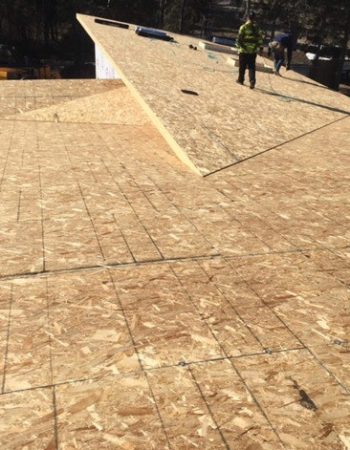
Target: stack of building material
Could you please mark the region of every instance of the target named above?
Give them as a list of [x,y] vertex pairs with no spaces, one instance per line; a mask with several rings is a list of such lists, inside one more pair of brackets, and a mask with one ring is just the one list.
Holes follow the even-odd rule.
[[236,54],[238,53],[238,49],[233,47],[230,47],[226,45],[218,44],[217,43],[200,41],[198,45],[200,49],[224,53]]
[[[271,73],[273,73],[273,68],[267,64],[262,62],[257,62],[256,65],[256,70],[260,72]],[[228,57],[226,61],[228,65],[235,67],[239,67],[239,63],[238,56],[233,56],[235,57]]]

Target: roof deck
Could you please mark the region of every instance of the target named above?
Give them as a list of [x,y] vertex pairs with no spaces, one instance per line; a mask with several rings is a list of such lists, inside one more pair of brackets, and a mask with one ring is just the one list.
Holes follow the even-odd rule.
[[[133,24],[128,30],[95,23],[95,17],[77,15],[79,22],[117,70],[130,91],[144,108],[176,154],[193,170],[204,175],[249,158],[320,128],[348,115],[350,111],[350,99],[326,88],[309,79],[291,71],[283,73],[283,78],[270,73],[258,72],[257,87],[253,92],[235,83],[238,69],[227,65],[228,53],[200,50],[197,39],[185,36],[173,35],[175,41],[169,42],[137,36]],[[259,58],[258,64],[273,64],[264,58]],[[187,95],[183,90],[195,92],[199,95]],[[198,50],[190,49],[190,45]]]
[[[177,449],[307,449],[344,450],[349,448],[350,373],[349,328],[350,244],[349,210],[350,118],[339,112],[316,108],[314,130],[289,142],[203,178],[180,161],[128,88],[119,81],[49,81],[0,82],[1,109],[0,124],[0,352],[3,363],[0,369],[0,447],[7,450],[82,449]],[[311,128],[313,114],[304,112],[312,106],[284,103],[256,90],[253,110],[265,110],[268,103],[302,109]],[[324,89],[301,83],[305,91],[340,99],[337,108],[346,110],[348,100]],[[241,104],[251,101],[253,93],[242,87]]]

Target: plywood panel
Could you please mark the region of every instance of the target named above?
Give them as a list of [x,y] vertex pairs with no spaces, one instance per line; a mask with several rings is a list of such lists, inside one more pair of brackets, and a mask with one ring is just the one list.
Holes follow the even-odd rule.
[[9,118],[8,116],[19,115],[15,118],[19,118],[26,112],[55,105],[61,105],[68,101],[79,98],[109,91],[123,86],[122,82],[115,80],[89,80],[29,80],[7,81],[1,81],[0,97],[1,105],[0,118]]
[[[85,96],[45,107],[36,109],[32,111],[18,114],[14,117],[18,120],[33,120],[40,121],[71,122],[100,123],[117,124],[134,125],[132,126],[142,125],[149,122],[149,118],[140,110],[139,106],[129,93],[125,86],[121,86],[116,89],[112,89],[107,92]],[[5,118],[13,118],[13,116],[8,116]]]
[[[266,73],[258,73],[257,88],[253,91],[235,83],[237,68],[229,68],[226,62],[227,55],[219,52],[196,50],[188,46],[197,46],[197,41],[191,38],[173,34],[174,42],[167,42],[141,37],[135,34],[133,26],[126,30],[94,23],[94,17],[78,15],[78,19],[90,36],[105,52],[125,83],[147,112],[178,156],[194,170],[202,174],[207,174],[225,166],[250,157],[277,145],[323,126],[350,113],[350,99],[319,86],[306,78],[289,71],[282,78]],[[198,95],[187,95],[183,90],[195,91]],[[265,59],[259,58],[257,63],[266,64]]]

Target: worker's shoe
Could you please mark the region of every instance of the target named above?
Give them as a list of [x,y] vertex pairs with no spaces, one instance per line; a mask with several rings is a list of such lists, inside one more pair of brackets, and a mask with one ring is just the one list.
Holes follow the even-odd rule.
[[236,80],[236,83],[242,85],[244,84],[244,82],[239,80]]
[[252,82],[250,84],[250,89],[254,89],[255,88],[255,84],[256,83]]

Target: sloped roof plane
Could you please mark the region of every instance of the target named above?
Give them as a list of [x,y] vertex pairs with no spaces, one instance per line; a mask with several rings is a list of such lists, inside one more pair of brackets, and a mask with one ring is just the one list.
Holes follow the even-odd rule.
[[[349,318],[350,248],[349,216],[350,118],[343,113],[324,126],[263,153],[244,160],[207,177],[197,177],[176,156],[120,80],[25,80],[0,82],[0,356],[3,363],[0,370],[0,448],[5,450],[32,449],[126,449],[149,450],[182,449],[345,450],[349,448],[350,373]],[[304,94],[321,95],[330,109],[334,94],[305,83]],[[200,147],[191,155],[213,164],[213,152]],[[255,97],[257,107],[267,112],[258,102],[266,97],[258,90]],[[242,88],[241,103],[250,98],[250,90]],[[260,126],[248,121],[252,133]],[[291,80],[282,85],[285,90],[294,85]],[[189,128],[178,134],[184,141]],[[181,113],[176,103],[173,113]],[[199,85],[186,87],[199,90]]]
[[[285,72],[283,77],[277,77],[270,73],[258,73],[257,89],[250,91],[235,83],[237,68],[233,69],[226,64],[227,56],[217,52],[194,50],[190,46],[197,47],[198,39],[173,34],[174,42],[167,42],[141,37],[135,34],[135,25],[126,30],[95,23],[95,18],[79,14],[77,18],[92,39],[105,53],[135,97],[146,110],[158,128],[179,157],[185,161],[191,168],[203,176],[246,159],[313,131],[350,114],[350,99],[291,71]],[[183,90],[195,91],[198,95],[187,95]],[[260,63],[268,62],[261,58]]]

